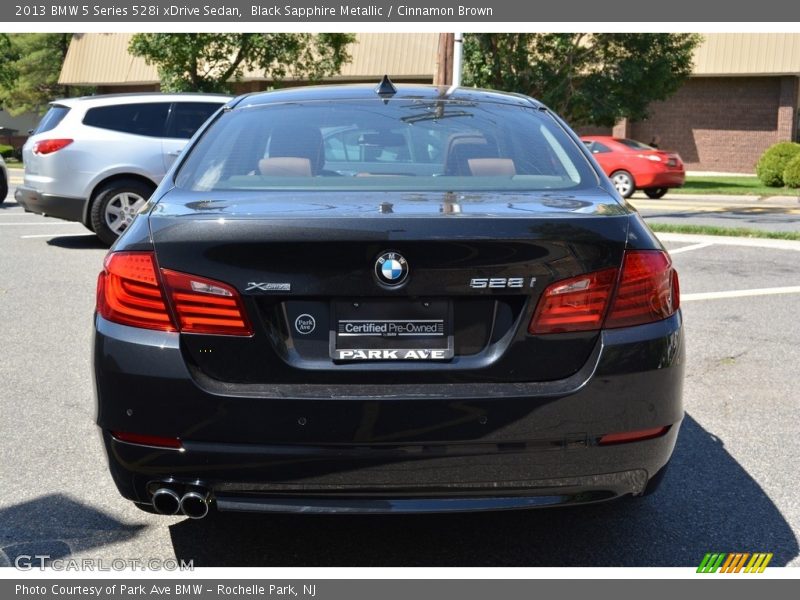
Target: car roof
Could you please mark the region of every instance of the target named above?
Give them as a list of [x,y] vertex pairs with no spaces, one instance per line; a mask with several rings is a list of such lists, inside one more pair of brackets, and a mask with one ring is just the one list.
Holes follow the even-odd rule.
[[151,92],[145,93],[105,94],[104,95],[86,96],[53,100],[50,104],[70,107],[81,106],[95,106],[121,104],[125,104],[137,102],[151,102],[166,101],[170,102],[206,100],[223,104],[231,100],[233,96],[221,94],[195,93],[170,93]]
[[305,101],[381,99],[390,101],[394,99],[417,100],[443,100],[473,102],[489,102],[540,108],[545,107],[533,98],[520,94],[473,88],[410,84],[395,84],[396,93],[390,96],[379,96],[376,91],[376,83],[363,84],[310,86],[252,93],[240,97],[232,105],[238,108],[279,103]]

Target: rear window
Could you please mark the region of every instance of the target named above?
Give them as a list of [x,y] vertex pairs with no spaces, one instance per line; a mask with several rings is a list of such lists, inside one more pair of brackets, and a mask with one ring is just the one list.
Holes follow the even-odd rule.
[[603,153],[607,153],[611,152],[610,148],[605,145],[601,143],[596,141],[590,142],[585,142],[593,154]]
[[166,136],[171,138],[190,139],[203,123],[223,105],[219,103],[197,102],[176,102],[173,106],[169,119],[168,127]]
[[51,105],[51,107],[40,121],[33,133],[34,134],[44,133],[53,129],[60,123],[69,111],[69,107],[55,104],[56,105]]
[[654,150],[655,148],[651,146],[635,140],[629,139],[619,139],[618,142],[630,148],[637,150]]
[[155,103],[145,103],[125,104],[97,107],[89,109],[83,119],[85,125],[121,132],[144,136],[163,137],[170,106],[170,102],[159,102]]
[[364,101],[302,102],[246,107],[223,114],[192,149],[176,177],[176,186],[196,191],[293,189],[453,190],[564,190],[597,185],[596,176],[576,144],[551,117],[532,107],[444,100],[391,100],[386,103],[377,99]]

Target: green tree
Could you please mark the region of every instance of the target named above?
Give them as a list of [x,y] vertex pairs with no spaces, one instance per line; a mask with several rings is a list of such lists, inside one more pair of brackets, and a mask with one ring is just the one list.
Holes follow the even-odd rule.
[[695,34],[651,33],[518,33],[514,34],[469,34],[465,36],[463,78],[465,84],[523,93],[537,98],[562,116],[573,126],[586,125],[611,126],[622,117],[640,121],[647,117],[649,103],[665,99],[674,93],[691,73],[693,51],[702,38]]
[[68,96],[72,93],[84,91],[69,88],[58,84],[60,72],[73,34],[59,33],[29,33],[7,35],[7,44],[0,37],[0,56],[9,58],[4,60],[5,64],[0,70],[0,104],[12,115],[30,111],[42,113],[52,99]]
[[347,47],[356,40],[352,34],[334,33],[216,33],[174,34],[142,33],[133,36],[129,48],[131,54],[143,57],[147,63],[157,65],[163,91],[231,92],[231,83],[240,79],[246,71],[255,71],[275,81],[280,81],[288,76],[304,78],[313,81],[339,72],[341,66],[351,59]]
[[14,62],[18,59],[18,55],[11,42],[9,35],[4,33],[0,33],[0,95],[5,90],[13,86],[17,78],[16,71],[14,67]]

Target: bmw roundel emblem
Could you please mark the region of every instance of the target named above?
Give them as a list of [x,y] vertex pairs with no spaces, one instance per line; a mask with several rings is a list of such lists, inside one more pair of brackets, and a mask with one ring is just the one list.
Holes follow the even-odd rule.
[[405,282],[409,273],[409,267],[405,258],[397,252],[387,251],[380,255],[375,264],[375,273],[379,282],[388,286],[398,286]]

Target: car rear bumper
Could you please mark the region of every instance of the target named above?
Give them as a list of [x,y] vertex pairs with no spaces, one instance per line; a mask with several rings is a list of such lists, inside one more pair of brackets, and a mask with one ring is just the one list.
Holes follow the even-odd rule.
[[18,186],[15,192],[15,199],[26,211],[54,217],[70,221],[85,222],[85,216],[86,200],[82,198],[65,197],[46,194],[32,188],[23,186]]
[[[152,491],[165,484],[181,492],[195,485],[207,490],[219,510],[302,512],[422,512],[506,509],[600,501],[643,492],[649,480],[665,467],[674,448],[682,415],[683,342],[679,313],[659,323],[604,332],[588,364],[569,379],[538,384],[434,384],[384,387],[275,385],[270,387],[209,383],[190,371],[181,353],[178,336],[115,325],[97,316],[94,352],[98,416],[113,478],[123,497],[140,503],[150,502]],[[116,439],[112,431],[181,438],[181,450],[135,444]],[[601,435],[666,427],[664,434],[641,441],[610,445],[598,444]]]
[[637,188],[657,188],[662,187],[671,188],[684,186],[685,180],[685,172],[681,171],[663,171],[659,172],[646,172],[636,177],[636,182]]

